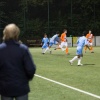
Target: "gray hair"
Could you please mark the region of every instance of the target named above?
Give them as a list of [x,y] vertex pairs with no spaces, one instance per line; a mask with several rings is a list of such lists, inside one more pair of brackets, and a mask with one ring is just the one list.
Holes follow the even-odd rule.
[[3,39],[4,41],[7,40],[11,39],[18,40],[19,34],[20,34],[20,30],[18,26],[12,23],[13,24],[9,24],[4,28],[3,33]]

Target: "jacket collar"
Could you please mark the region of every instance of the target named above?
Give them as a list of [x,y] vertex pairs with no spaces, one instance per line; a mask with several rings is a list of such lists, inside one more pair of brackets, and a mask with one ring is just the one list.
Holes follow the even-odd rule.
[[7,44],[18,44],[20,43],[16,40],[11,39],[3,41]]

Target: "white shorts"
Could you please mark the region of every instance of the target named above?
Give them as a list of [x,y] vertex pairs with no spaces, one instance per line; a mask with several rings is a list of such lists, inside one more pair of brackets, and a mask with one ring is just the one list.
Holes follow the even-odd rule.
[[93,44],[94,43],[90,43],[89,41],[89,46],[92,46]]
[[68,47],[68,43],[66,42],[61,42],[60,47]]
[[93,44],[94,43],[90,43],[88,40],[88,46],[92,46]]

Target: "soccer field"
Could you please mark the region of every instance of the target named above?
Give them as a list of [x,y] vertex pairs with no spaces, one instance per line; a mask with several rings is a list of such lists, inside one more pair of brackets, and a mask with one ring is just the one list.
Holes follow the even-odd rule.
[[[65,52],[63,52],[60,50],[53,50],[53,48],[50,49],[52,49],[52,53],[51,55],[48,51],[45,55],[41,54],[41,48],[30,48],[30,50],[37,68],[36,74],[34,78],[30,83],[31,91],[29,95],[29,100],[99,100],[100,98],[100,59],[100,47],[95,47],[94,50],[95,53],[90,53],[87,49],[87,53],[84,53],[84,56],[82,60],[82,64],[85,64],[82,66],[77,66],[77,61],[72,65],[74,66],[70,66],[69,61],[71,59],[75,56],[76,52],[76,48],[74,47],[70,48],[69,47],[69,51],[70,55],[65,55]],[[39,75],[40,77],[37,76]]]

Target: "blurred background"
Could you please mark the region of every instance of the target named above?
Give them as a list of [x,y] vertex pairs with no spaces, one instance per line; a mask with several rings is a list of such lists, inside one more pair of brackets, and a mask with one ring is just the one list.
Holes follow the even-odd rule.
[[50,37],[55,34],[56,31],[60,31],[62,34],[62,30],[65,28],[69,29],[68,30],[68,35],[66,35],[70,37],[73,36],[79,36],[85,29],[85,31],[92,30],[92,31],[95,36],[99,36],[100,34],[100,0],[0,0],[0,37],[2,37],[2,31],[5,25],[10,24],[8,23],[13,23],[17,24],[20,28],[21,29],[21,33],[20,38],[25,38],[40,39],[42,38],[44,33],[47,33],[48,37]]

